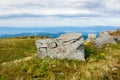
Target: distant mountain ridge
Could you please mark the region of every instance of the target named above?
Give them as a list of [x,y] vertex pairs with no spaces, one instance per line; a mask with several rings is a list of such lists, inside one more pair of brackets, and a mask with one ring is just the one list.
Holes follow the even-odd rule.
[[66,33],[64,32],[53,33],[39,32],[29,32],[27,33],[12,34],[4,34],[0,35],[0,38],[9,38],[14,37],[27,36],[44,36],[51,37],[55,38],[61,36],[59,35]]
[[66,33],[67,32],[78,32],[83,33],[83,35],[86,39],[87,34],[90,33],[96,33],[98,36],[99,32],[111,30],[119,29],[120,27],[105,26],[94,26],[92,27],[28,27],[24,28],[20,27],[22,28],[18,27],[20,28],[10,27],[0,27],[0,38],[16,37],[21,36],[44,36],[55,37],[55,38],[61,35],[62,34]]

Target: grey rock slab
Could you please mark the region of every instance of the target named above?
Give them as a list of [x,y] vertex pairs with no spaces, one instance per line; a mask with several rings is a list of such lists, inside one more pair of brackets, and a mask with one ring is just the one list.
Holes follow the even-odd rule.
[[84,45],[84,40],[81,33],[65,33],[67,34],[62,34],[59,38],[53,39],[43,39],[37,40],[35,44],[36,44],[37,50],[39,57],[43,57],[41,58],[47,57],[54,58],[63,59],[67,58],[68,59],[73,59],[84,60],[84,47],[83,43]]
[[107,32],[100,33],[100,36],[95,40],[95,44],[100,47],[104,45],[105,44],[109,43],[116,44],[116,42],[112,36],[109,36],[111,35]]

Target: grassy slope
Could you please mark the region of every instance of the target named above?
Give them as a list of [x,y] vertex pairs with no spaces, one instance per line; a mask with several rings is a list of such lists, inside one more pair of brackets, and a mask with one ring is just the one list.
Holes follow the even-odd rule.
[[[5,66],[0,66],[0,80],[35,80],[33,79],[40,80],[120,80],[120,42],[116,42],[118,43],[115,45],[108,44],[102,47],[103,48],[98,48],[91,43],[85,43],[86,59],[86,61],[69,60],[65,59],[66,60],[48,59],[50,58],[43,59],[37,58],[39,57],[34,57],[32,60],[21,62],[18,64],[13,64]],[[36,53],[36,51],[34,43],[35,39],[4,39],[0,41],[0,45],[2,44],[2,46],[0,46],[0,51],[1,62],[5,61],[9,61],[25,57]],[[10,56],[12,56],[13,57],[9,59]],[[2,58],[1,56],[2,54]]]
[[0,39],[0,63],[4,62],[11,61],[18,59],[23,58],[27,56],[29,56],[33,54],[36,54],[35,39],[26,39],[28,38],[24,39],[10,38],[8,39]]

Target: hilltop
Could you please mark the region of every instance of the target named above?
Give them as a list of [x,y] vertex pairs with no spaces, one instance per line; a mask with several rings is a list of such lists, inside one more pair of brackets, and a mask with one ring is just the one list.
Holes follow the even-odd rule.
[[[62,59],[64,60],[52,59],[48,58],[42,59],[35,56],[37,52],[35,45],[35,41],[42,38],[43,39],[47,38],[45,37],[20,37],[22,38],[16,37],[18,38],[14,38],[0,39],[0,80],[53,80],[51,79],[56,80],[119,80],[120,78],[120,41],[117,41],[117,44],[106,44],[103,46],[99,48],[94,45],[94,42],[90,42],[84,43],[85,47],[85,52],[86,54],[85,59],[86,57],[85,61],[74,60]],[[1,64],[5,63],[4,64],[4,65]]]

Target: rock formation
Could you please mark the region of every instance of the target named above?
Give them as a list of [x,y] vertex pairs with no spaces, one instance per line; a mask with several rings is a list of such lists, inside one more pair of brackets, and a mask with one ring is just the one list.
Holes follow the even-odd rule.
[[115,30],[109,31],[108,31],[113,38],[117,41],[120,41],[120,29]]
[[113,37],[107,32],[103,32],[99,34],[101,35],[95,40],[95,44],[100,47],[100,46],[104,46],[102,45],[109,43],[115,44],[116,43]]
[[77,33],[65,33],[67,34],[62,34],[59,38],[53,39],[41,39],[36,41],[37,50],[40,58],[41,56],[42,58],[47,57],[61,59],[66,59],[64,58],[71,59],[75,59],[80,60],[84,59],[84,44],[83,46],[84,41],[82,35],[83,34]]

